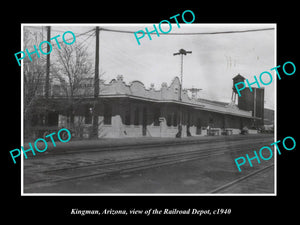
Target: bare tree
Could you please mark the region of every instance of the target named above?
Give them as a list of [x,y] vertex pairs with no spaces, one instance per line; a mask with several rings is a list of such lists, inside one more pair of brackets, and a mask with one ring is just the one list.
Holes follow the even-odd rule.
[[[39,112],[45,109],[46,106],[41,104],[36,104],[39,96],[43,95],[44,90],[45,68],[45,59],[42,55],[38,58],[36,54],[31,55],[32,61],[30,61],[27,56],[23,61],[23,65],[24,77],[23,81],[24,95],[23,103],[24,117],[24,128],[26,136],[31,135],[32,120],[39,121],[35,118]],[[25,27],[24,28],[24,35],[23,44],[24,48],[23,51],[27,50],[32,51],[34,45],[37,46],[42,41],[43,37],[42,32],[35,30],[33,31]]]
[[55,68],[54,77],[58,79],[64,89],[66,96],[71,98],[78,94],[78,92],[81,87],[82,81],[90,75],[92,70],[92,66],[88,57],[87,48],[81,45],[82,46],[75,44],[71,45],[65,45],[61,50],[57,50],[57,60],[55,64]]
[[70,120],[70,128],[77,129],[74,125],[75,107],[79,106],[83,99],[85,92],[92,89],[92,87],[86,87],[85,84],[88,79],[92,79],[92,64],[90,60],[88,55],[87,48],[83,45],[77,44],[75,43],[71,45],[65,45],[59,50],[56,51],[57,55],[55,63],[52,68],[52,76],[58,80],[60,88],[63,90],[64,95],[66,98],[66,103],[64,106],[64,110],[67,116]]

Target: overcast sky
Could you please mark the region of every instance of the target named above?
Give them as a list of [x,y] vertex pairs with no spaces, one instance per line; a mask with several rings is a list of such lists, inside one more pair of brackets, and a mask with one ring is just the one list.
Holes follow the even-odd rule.
[[[198,93],[198,97],[220,101],[230,102],[232,90],[232,78],[239,73],[250,81],[254,81],[254,74],[258,77],[261,72],[268,71],[275,66],[275,39],[276,30],[270,30],[266,31],[226,34],[202,35],[162,35],[158,37],[155,34],[150,41],[146,34],[144,38],[140,39],[141,45],[137,43],[134,34],[103,31],[100,32],[100,71],[105,72],[102,78],[108,83],[112,79],[122,74],[126,83],[136,80],[143,82],[148,89],[153,82],[156,90],[160,88],[162,82],[167,82],[168,86],[176,75],[180,78],[180,56],[173,56],[173,54],[182,48],[186,50],[192,51],[192,53],[184,57],[183,82],[183,88],[190,88],[194,87],[204,89]],[[230,31],[267,28],[274,28],[275,24],[186,24],[180,23],[180,29],[176,24],[172,24],[172,29],[170,33],[184,33]],[[84,25],[61,25],[53,24],[52,29],[51,36],[63,33],[58,31],[73,31],[76,35],[94,28],[96,24],[90,26]],[[153,30],[153,24],[130,24],[126,25],[118,24],[98,24],[101,27],[117,30],[137,31],[144,30],[146,26],[149,30]],[[265,107],[270,108],[274,108],[274,88],[275,84],[273,80],[273,83],[265,87]],[[76,42],[85,41],[89,49],[91,60],[94,61],[95,49],[95,36],[82,35]],[[163,27],[164,30],[168,30],[168,27]],[[275,79],[274,72],[272,72]]]

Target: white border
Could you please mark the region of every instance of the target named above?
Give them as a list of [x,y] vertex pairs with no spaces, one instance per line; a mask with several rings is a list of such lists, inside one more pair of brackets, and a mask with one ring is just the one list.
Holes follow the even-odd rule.
[[[100,194],[92,193],[94,194],[77,193],[24,193],[24,181],[23,172],[24,160],[23,153],[21,150],[21,196],[277,196],[277,153],[275,154],[274,159],[274,193],[262,194],[258,193],[240,194],[231,193],[219,194],[210,194],[174,193],[170,194],[164,193],[165,194],[159,193],[115,193],[117,194],[109,193],[98,193]],[[148,23],[130,24],[120,24],[114,23],[96,24],[87,24],[73,23],[69,24],[43,23],[21,23],[21,49],[23,49],[23,30],[24,26],[103,26],[133,26],[142,25],[143,27]],[[274,26],[275,38],[274,45],[274,67],[277,66],[277,23],[228,23],[224,24],[214,23],[204,23],[205,26],[216,25],[228,26],[231,25],[267,25]],[[24,91],[23,88],[24,84],[23,69],[24,69],[22,60],[21,65],[21,146],[24,146],[23,139],[24,141],[23,106]],[[274,90],[274,107],[275,111],[274,120],[274,141],[277,142],[277,90],[277,79],[273,79],[275,80]]]
[[[274,142],[278,141],[277,140],[277,78],[273,80],[275,80],[274,87],[274,109],[275,107],[274,114]],[[274,170],[274,195],[277,196],[277,152],[275,149],[275,145],[274,148],[274,165],[275,163]],[[274,44],[275,42],[274,51],[274,65],[277,66],[277,24],[275,24],[275,33],[274,40],[275,38]],[[274,73],[274,77],[276,77],[275,72]],[[276,151],[276,155],[275,153]]]

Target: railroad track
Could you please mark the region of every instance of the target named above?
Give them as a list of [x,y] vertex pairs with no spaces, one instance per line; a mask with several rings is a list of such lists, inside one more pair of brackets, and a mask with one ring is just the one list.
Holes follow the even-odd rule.
[[[51,152],[51,150],[44,153],[38,155],[38,157],[46,157],[59,155],[76,154],[85,154],[95,152],[114,151],[130,149],[139,149],[169,147],[175,146],[194,145],[204,144],[208,143],[231,142],[235,142],[239,141],[250,140],[251,142],[260,140],[264,140],[267,138],[273,139],[273,136],[249,136],[224,136],[224,138],[210,139],[204,139],[206,140],[200,139],[174,139],[174,141],[147,143],[130,144],[120,145],[115,145],[92,146],[88,146],[83,149],[76,147],[70,150],[69,149],[65,150],[66,147],[59,149],[59,147],[53,148]],[[28,159],[35,157],[29,154]]]
[[270,169],[274,167],[274,166],[273,162],[272,164],[264,167],[244,176],[238,178],[225,184],[210,191],[210,193],[218,193],[223,192],[227,189],[231,188],[233,186],[237,185],[241,182],[252,177],[257,176],[257,175],[265,172],[265,171]]
[[[37,186],[50,186],[58,183],[84,179],[88,179],[94,177],[99,177],[130,172],[179,163],[188,161],[205,159],[209,157],[221,155],[231,152],[239,152],[243,151],[245,147],[249,148],[249,143],[246,142],[241,145],[240,143],[233,143],[237,145],[229,148],[222,148],[222,146],[215,147],[209,146],[209,149],[199,150],[199,146],[191,150],[185,152],[169,153],[160,152],[160,154],[155,153],[144,157],[133,158],[120,161],[108,162],[104,163],[102,162],[85,165],[68,167],[49,170],[39,171],[37,172],[44,178],[36,180],[25,185],[25,190],[31,189]],[[261,147],[263,143],[270,143],[265,140],[260,142],[252,143],[251,148],[257,148]]]

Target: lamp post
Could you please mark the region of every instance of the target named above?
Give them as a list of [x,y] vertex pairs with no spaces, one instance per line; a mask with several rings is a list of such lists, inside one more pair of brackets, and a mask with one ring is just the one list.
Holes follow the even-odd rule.
[[[180,55],[181,57],[181,72],[180,76],[179,99],[180,103],[182,100],[182,92],[183,76],[183,55],[191,54],[193,52],[191,51],[187,51],[183,49],[180,49],[177,53],[173,53],[173,56]],[[179,118],[178,133],[177,132],[176,137],[180,138],[182,134],[182,118],[183,114],[182,111],[182,107],[180,104],[180,114]]]

